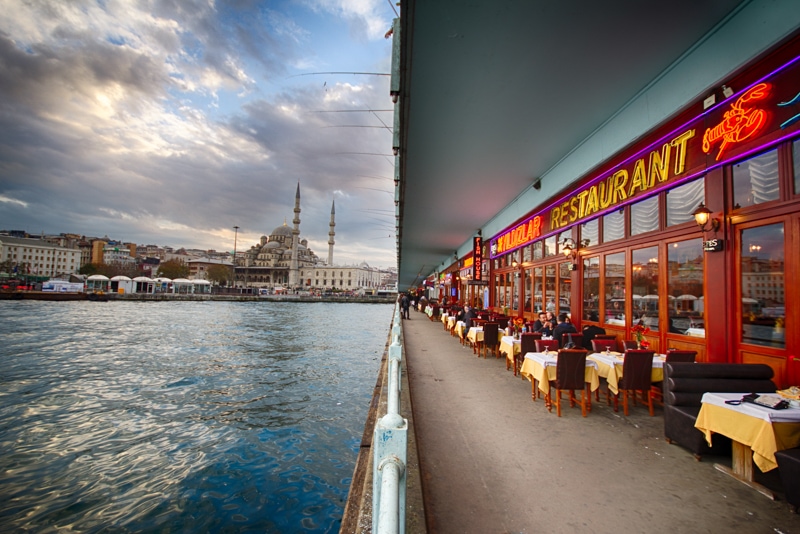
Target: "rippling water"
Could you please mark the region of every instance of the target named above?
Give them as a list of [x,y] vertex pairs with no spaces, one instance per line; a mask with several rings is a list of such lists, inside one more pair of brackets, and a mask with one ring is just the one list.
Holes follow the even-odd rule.
[[393,306],[387,304],[175,302],[64,302],[0,301],[0,532],[338,532],[372,392],[389,329]]

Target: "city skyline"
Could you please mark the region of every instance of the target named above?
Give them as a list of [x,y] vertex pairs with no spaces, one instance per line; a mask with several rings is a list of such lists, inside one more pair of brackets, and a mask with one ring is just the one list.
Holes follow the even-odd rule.
[[391,4],[377,1],[343,2],[316,0],[299,2],[182,3],[175,5],[122,2],[99,4],[92,2],[8,4],[0,16],[0,93],[4,112],[0,116],[0,228],[25,231],[31,235],[69,233],[177,248],[233,251],[234,239],[248,247],[285,220],[291,223],[295,187],[301,183],[303,236],[313,250],[326,251],[331,201],[336,203],[336,263],[366,263],[390,267],[396,265],[393,191],[394,159],[391,153],[392,104],[389,94],[391,40],[384,37],[396,15]]

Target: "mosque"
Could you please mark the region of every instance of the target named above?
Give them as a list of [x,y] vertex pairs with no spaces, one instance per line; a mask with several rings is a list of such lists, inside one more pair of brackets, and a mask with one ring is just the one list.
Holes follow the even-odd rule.
[[365,261],[356,266],[335,266],[333,262],[335,215],[335,203],[332,204],[328,236],[328,252],[327,261],[323,262],[308,246],[308,239],[300,239],[300,184],[298,183],[295,199],[294,216],[291,227],[285,223],[273,230],[269,236],[262,236],[258,244],[254,245],[241,256],[236,258],[235,277],[235,286],[240,287],[298,290],[333,290],[356,291],[381,287],[385,273],[379,269],[370,267]]

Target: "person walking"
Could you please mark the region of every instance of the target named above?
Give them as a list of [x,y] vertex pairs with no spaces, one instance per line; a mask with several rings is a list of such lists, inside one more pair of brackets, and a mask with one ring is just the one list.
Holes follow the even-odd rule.
[[407,294],[403,294],[401,301],[401,316],[405,319],[410,319],[409,310],[410,300]]

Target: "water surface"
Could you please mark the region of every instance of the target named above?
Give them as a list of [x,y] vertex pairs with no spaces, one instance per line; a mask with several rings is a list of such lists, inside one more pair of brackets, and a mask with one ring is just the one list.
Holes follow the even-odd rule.
[[65,302],[1,301],[0,312],[0,532],[338,532],[366,416],[389,329],[393,305],[377,304],[245,302]]

